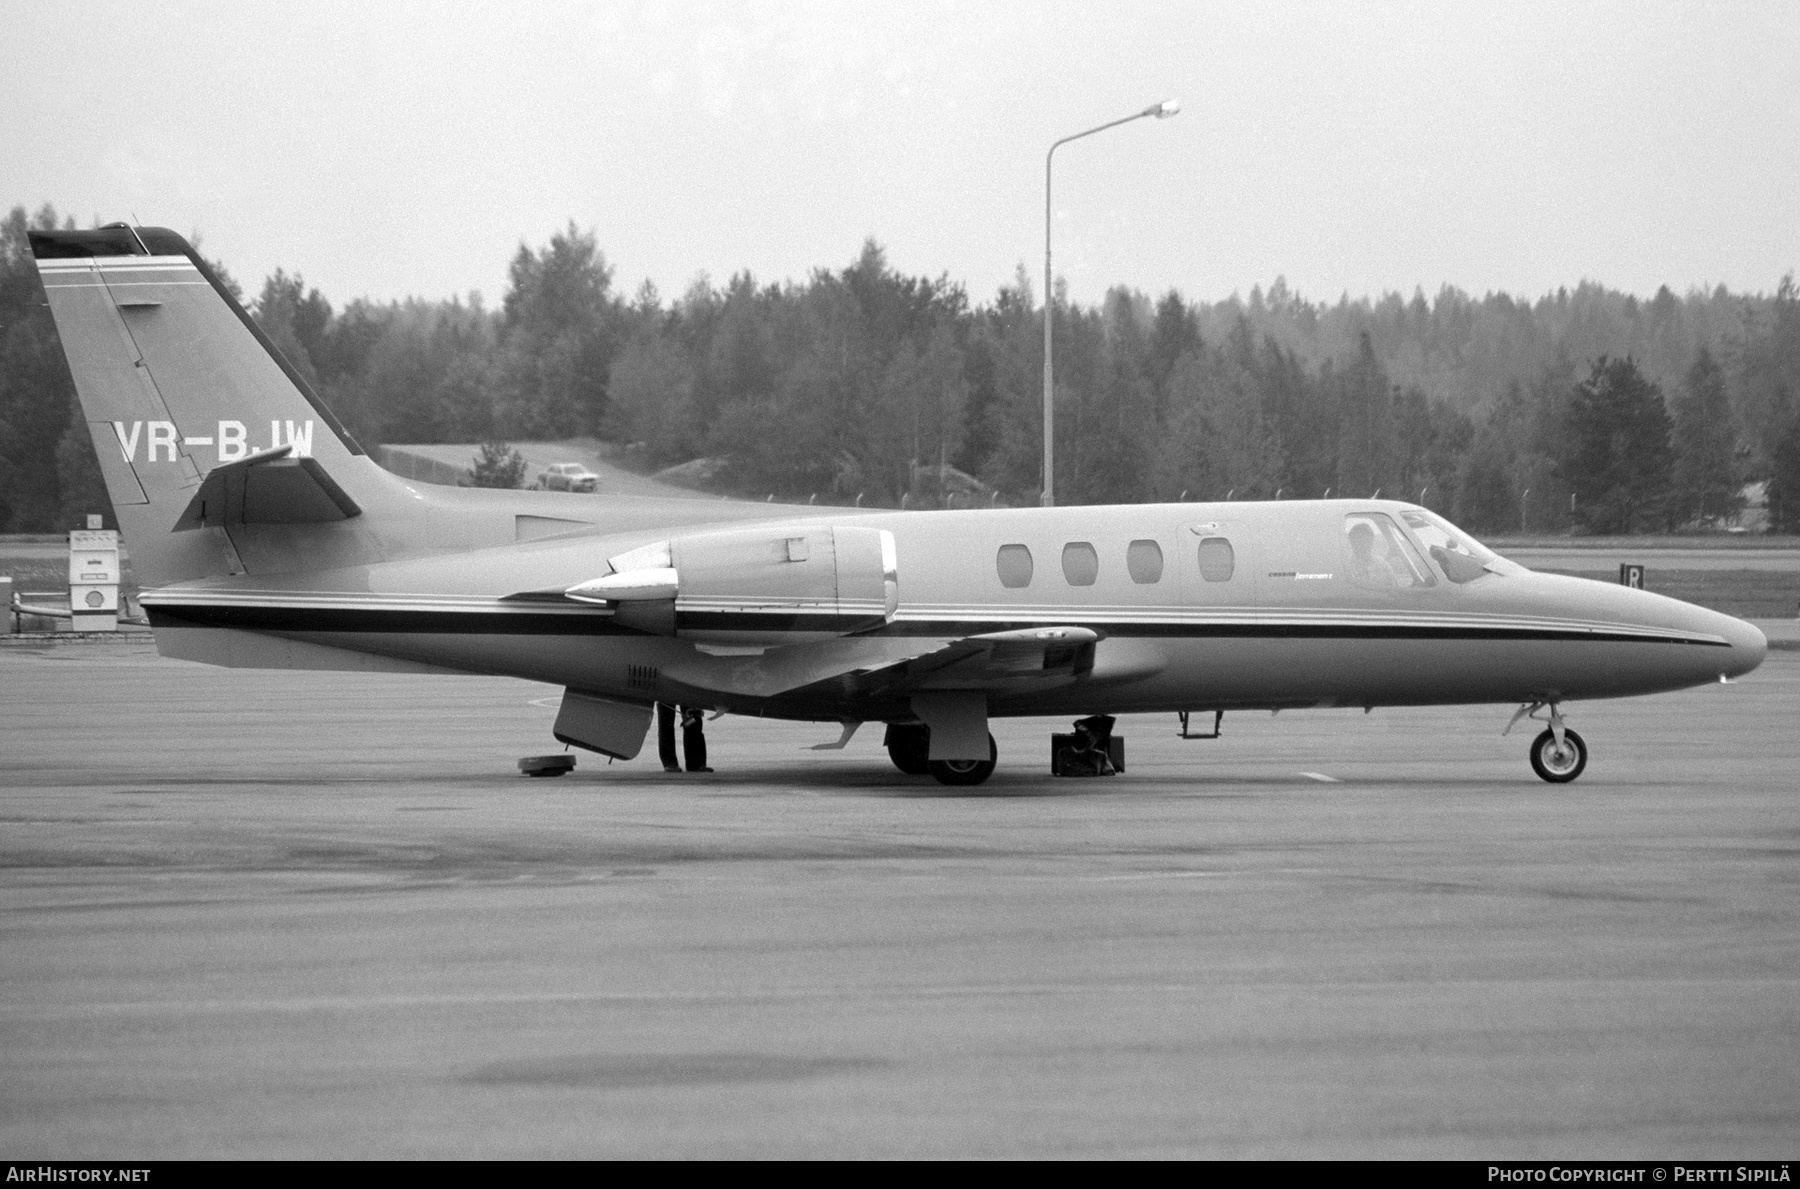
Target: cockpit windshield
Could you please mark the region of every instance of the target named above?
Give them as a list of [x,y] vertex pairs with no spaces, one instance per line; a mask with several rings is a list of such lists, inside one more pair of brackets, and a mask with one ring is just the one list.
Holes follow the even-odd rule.
[[1409,590],[1434,586],[1436,581],[1413,545],[1389,516],[1379,512],[1349,514],[1345,518],[1345,530],[1348,549],[1348,571],[1350,579],[1359,585],[1372,588]]
[[1489,549],[1463,534],[1448,522],[1428,511],[1414,508],[1402,510],[1399,515],[1406,525],[1426,548],[1429,555],[1452,583],[1467,583],[1492,572],[1488,566],[1499,559]]

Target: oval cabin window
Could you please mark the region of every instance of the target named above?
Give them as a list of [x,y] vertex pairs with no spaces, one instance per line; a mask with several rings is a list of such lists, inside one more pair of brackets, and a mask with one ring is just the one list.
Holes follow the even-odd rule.
[[1086,542],[1073,542],[1065,545],[1062,555],[1062,565],[1066,580],[1072,586],[1089,586],[1095,583],[1098,573],[1098,557],[1093,545]]
[[1142,539],[1130,542],[1127,551],[1127,569],[1132,581],[1137,584],[1154,584],[1160,581],[1163,571],[1163,556],[1159,544],[1155,540]]
[[1209,582],[1223,582],[1232,579],[1235,565],[1234,552],[1228,539],[1221,537],[1209,537],[1201,540],[1198,547],[1199,568],[1203,579]]
[[997,572],[1003,586],[1009,588],[1023,588],[1029,586],[1033,575],[1033,560],[1029,548],[1022,544],[1008,544],[1000,547],[997,556]]

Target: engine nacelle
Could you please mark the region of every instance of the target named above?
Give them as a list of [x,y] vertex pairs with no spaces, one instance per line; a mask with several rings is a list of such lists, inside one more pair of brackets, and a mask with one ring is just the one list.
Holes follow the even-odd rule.
[[726,644],[767,645],[828,639],[884,625],[894,613],[898,599],[896,551],[892,535],[883,530],[829,525],[746,529],[674,539],[670,554],[681,580],[675,602],[677,635],[698,641]]
[[640,548],[611,559],[613,573],[568,589],[569,597],[611,605],[617,622],[659,634],[672,634],[705,645],[756,648],[829,639],[879,627],[892,618],[898,603],[897,554],[892,533],[868,527],[813,525],[746,528],[682,537]]

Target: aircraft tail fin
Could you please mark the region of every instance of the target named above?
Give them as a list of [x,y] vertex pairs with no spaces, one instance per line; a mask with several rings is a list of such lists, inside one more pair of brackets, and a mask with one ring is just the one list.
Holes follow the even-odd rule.
[[379,470],[189,243],[173,231],[116,224],[94,230],[30,232],[30,241],[115,512],[125,534],[139,581],[147,585],[243,571],[228,530],[233,523],[315,524],[354,517],[360,511],[356,488],[378,481]]

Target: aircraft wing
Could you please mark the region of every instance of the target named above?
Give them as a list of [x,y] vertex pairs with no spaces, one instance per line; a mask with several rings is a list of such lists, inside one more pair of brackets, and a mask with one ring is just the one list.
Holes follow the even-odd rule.
[[898,695],[933,689],[993,689],[1020,690],[1064,683],[1091,669],[1098,633],[1085,627],[1054,626],[995,632],[960,638],[865,636],[771,649],[759,656],[715,656],[697,652],[691,661],[664,667],[666,676],[718,692],[764,697],[810,690],[850,699]]
[[905,689],[978,688],[1000,683],[1012,686],[1022,682],[1058,684],[1091,669],[1098,633],[1091,629],[1071,626],[1054,626],[987,633],[944,642],[941,647],[867,674],[868,682],[883,692]]

